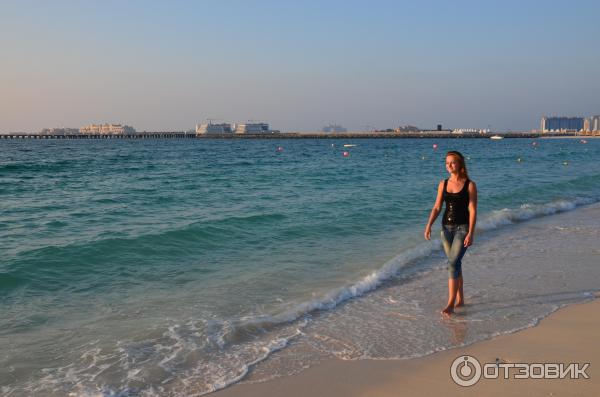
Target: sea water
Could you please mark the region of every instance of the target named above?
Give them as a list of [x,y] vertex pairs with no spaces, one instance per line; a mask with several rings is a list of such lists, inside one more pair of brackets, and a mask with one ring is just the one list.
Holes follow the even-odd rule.
[[[550,222],[556,214],[595,204],[600,198],[600,140],[556,139],[479,139],[239,140],[2,140],[0,144],[0,388],[6,396],[40,395],[167,396],[200,395],[239,382],[252,382],[293,374],[324,359],[401,358],[416,357],[529,326],[562,305],[588,298],[600,273],[590,263],[578,263],[575,269],[549,268],[531,259],[545,250],[549,234],[597,242],[597,230],[592,224],[576,230]],[[464,258],[468,311],[450,322],[440,319],[439,310],[445,303],[447,277],[436,226],[432,242],[423,241],[422,233],[440,180],[447,177],[443,159],[447,150],[460,150],[466,157],[470,176],[479,190],[478,240]],[[513,252],[530,252],[529,258],[510,257]]]

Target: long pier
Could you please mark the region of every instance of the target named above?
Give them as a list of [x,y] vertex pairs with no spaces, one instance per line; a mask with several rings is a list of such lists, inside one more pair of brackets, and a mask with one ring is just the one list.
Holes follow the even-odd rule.
[[[262,134],[206,134],[200,135],[181,132],[144,132],[143,133],[116,135],[84,134],[62,135],[50,135],[19,133],[0,134],[0,139],[23,139],[46,140],[64,140],[85,139],[104,140],[167,139],[404,139],[427,138],[484,139],[489,139],[492,134],[465,133],[461,134],[432,132],[410,133],[381,133],[377,132],[371,133],[284,133]],[[558,136],[574,136],[573,134],[547,133],[499,133],[495,134],[504,138],[535,138]]]
[[69,140],[92,139],[98,140],[121,139],[152,139],[187,138],[197,138],[196,134],[190,134],[174,132],[158,132],[154,133],[125,134],[117,135],[85,134],[74,134],[70,135],[62,134],[37,134],[15,133],[4,134],[0,135],[0,139],[24,139],[47,140]]

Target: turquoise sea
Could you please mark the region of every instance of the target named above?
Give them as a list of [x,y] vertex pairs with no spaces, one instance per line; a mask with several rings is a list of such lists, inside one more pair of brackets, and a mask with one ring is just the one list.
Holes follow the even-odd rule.
[[[584,277],[566,281],[551,272],[539,291],[550,288],[564,299],[551,302],[531,299],[509,308],[491,306],[468,317],[473,323],[467,336],[456,339],[456,328],[440,327],[439,309],[445,302],[445,273],[439,241],[425,242],[421,236],[440,180],[446,177],[444,157],[446,150],[461,150],[479,191],[479,238],[485,241],[515,225],[600,201],[600,139],[506,139],[499,141],[482,139],[238,140],[0,140],[0,394],[8,396],[100,395],[105,396],[179,396],[200,395],[239,382],[259,381],[295,373],[331,356],[345,359],[414,357],[528,326],[563,303],[585,299],[594,283]],[[467,281],[473,296],[485,302],[486,287],[496,284],[478,277],[498,277],[491,272]],[[465,273],[477,257],[477,239],[465,258]],[[495,293],[498,300],[518,294],[505,285]],[[522,266],[521,280],[539,273],[541,269]],[[390,316],[402,308],[402,316]]]

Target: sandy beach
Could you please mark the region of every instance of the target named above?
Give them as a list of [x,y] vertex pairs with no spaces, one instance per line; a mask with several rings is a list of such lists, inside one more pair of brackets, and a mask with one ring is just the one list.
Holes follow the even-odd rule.
[[[600,346],[597,342],[597,336],[600,332],[600,303],[597,291],[587,302],[567,306],[542,319],[538,325],[513,333],[503,335],[467,346],[451,349],[420,358],[404,360],[364,360],[348,361],[331,359],[314,366],[294,376],[283,377],[260,383],[241,383],[211,394],[218,397],[287,396],[428,396],[433,395],[460,396],[523,396],[591,396],[600,394],[600,374],[597,368],[600,363]],[[590,363],[584,372],[590,379],[515,379],[516,368],[508,369],[508,379],[502,379],[508,364],[553,363],[567,365],[577,362],[582,369],[585,363]],[[565,263],[577,261],[597,264],[600,253],[591,240],[573,238],[573,245],[557,244],[561,247],[553,249],[553,239],[563,238],[558,236],[549,236],[548,250],[544,254],[527,260]],[[483,367],[486,363],[503,365],[496,380],[483,377],[473,386],[463,387],[454,382],[450,375],[451,366],[454,360],[465,355],[473,356]],[[596,204],[576,211],[577,217],[571,212],[546,217],[532,222],[553,222],[575,229],[587,223],[581,219],[599,219],[600,207]],[[458,317],[447,322],[461,321]]]
[[[542,321],[538,326],[463,348],[449,350],[419,359],[396,361],[353,361],[331,360],[309,369],[296,376],[280,378],[264,383],[238,385],[212,394],[219,397],[252,396],[382,396],[429,396],[434,395],[459,396],[521,396],[525,394],[529,396],[592,396],[600,393],[600,379],[597,367],[600,362],[600,346],[597,342],[597,336],[600,331],[600,300],[569,306],[554,313]],[[509,370],[510,379],[482,379],[475,385],[468,387],[456,385],[450,375],[450,368],[453,361],[461,355],[471,355],[481,363],[495,363],[498,358],[500,363],[590,363],[585,372],[590,379],[514,379],[514,370]]]

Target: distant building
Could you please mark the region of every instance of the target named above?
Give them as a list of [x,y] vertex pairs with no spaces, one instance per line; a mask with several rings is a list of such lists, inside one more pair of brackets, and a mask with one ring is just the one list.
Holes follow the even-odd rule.
[[107,124],[90,124],[86,126],[81,127],[78,131],[82,134],[89,134],[112,135],[116,135],[135,134],[136,132],[134,128],[129,126],[118,124]]
[[273,131],[269,129],[269,124],[265,123],[239,123],[241,124],[236,124],[235,129],[235,134],[264,134],[273,133]]
[[209,134],[229,134],[233,133],[231,126],[231,124],[227,123],[214,124],[210,122],[196,125],[196,134],[200,135]]
[[45,128],[41,130],[39,134],[42,135],[78,135],[79,133],[79,129],[73,128],[66,128],[60,127],[62,128]]
[[330,123],[322,128],[322,132],[329,132],[340,133],[347,132],[347,129],[342,126],[338,124],[336,124]]
[[591,118],[591,127],[592,131],[600,131],[600,115],[596,115]]
[[468,128],[457,128],[459,129],[455,129],[450,133],[455,134],[486,134],[490,133],[490,129],[486,129]]
[[584,131],[589,132],[599,132],[600,130],[600,115],[596,115],[589,118],[585,119],[584,126]]
[[400,133],[413,133],[422,131],[418,127],[410,125],[405,125],[407,126],[401,126],[395,129],[394,131]]
[[541,132],[578,132],[584,129],[584,117],[542,117],[541,122],[540,128]]

